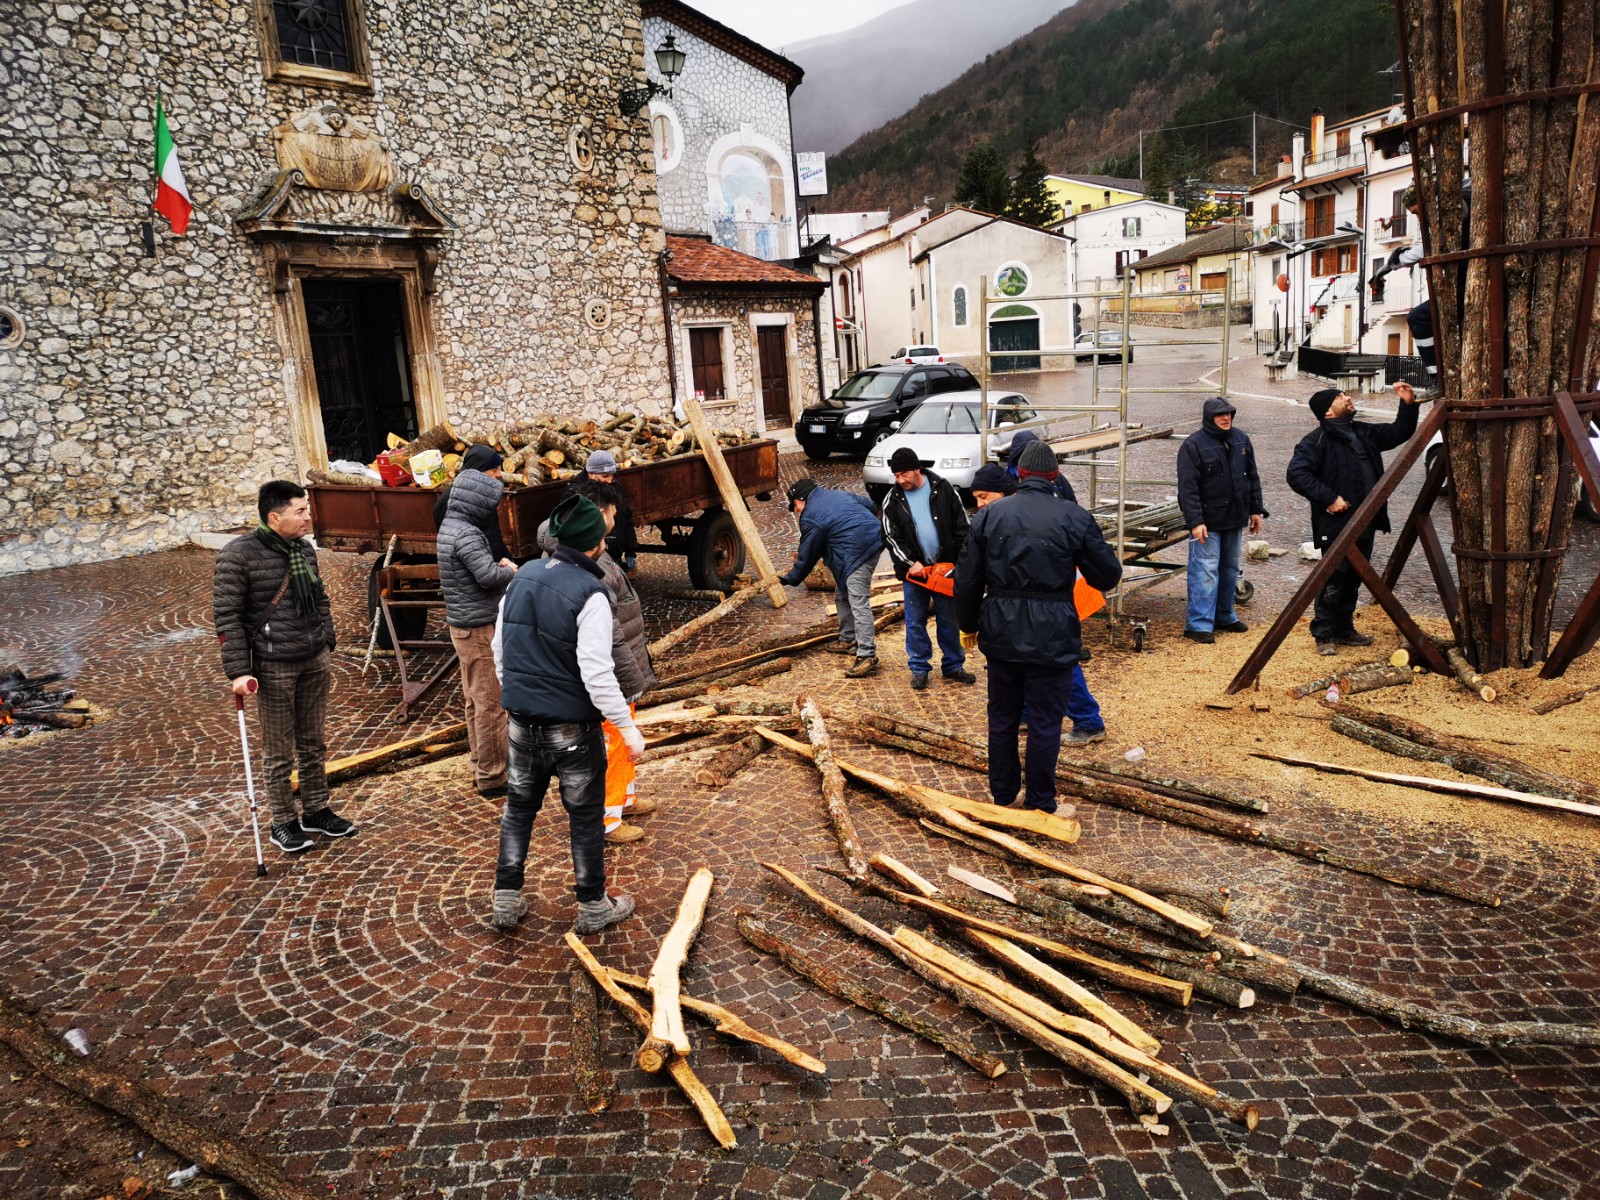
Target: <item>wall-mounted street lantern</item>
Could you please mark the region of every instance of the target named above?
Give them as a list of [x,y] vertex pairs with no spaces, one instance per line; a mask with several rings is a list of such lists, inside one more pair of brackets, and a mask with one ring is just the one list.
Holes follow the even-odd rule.
[[645,86],[625,89],[619,94],[619,107],[625,115],[634,115],[646,106],[656,96],[671,96],[671,84],[682,71],[686,62],[686,54],[676,47],[674,34],[669,33],[655,55],[659,73],[666,82],[664,87],[650,79]]

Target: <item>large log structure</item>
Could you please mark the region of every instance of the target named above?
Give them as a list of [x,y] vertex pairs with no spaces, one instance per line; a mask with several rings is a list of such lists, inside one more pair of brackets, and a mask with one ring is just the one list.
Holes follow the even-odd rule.
[[[1420,543],[1460,649],[1479,672],[1544,663],[1541,676],[1555,678],[1600,638],[1600,577],[1592,582],[1554,648],[1550,647],[1557,588],[1581,478],[1592,496],[1600,496],[1600,464],[1587,437],[1587,420],[1600,409],[1600,323],[1595,320],[1600,261],[1600,65],[1600,23],[1593,4],[1543,0],[1509,6],[1485,0],[1395,0],[1408,121],[1394,131],[1411,142],[1440,371],[1441,397],[1229,686],[1234,693],[1251,683],[1335,569],[1347,561],[1399,627],[1421,662],[1441,675],[1451,673],[1391,591],[1413,547]],[[1428,474],[1381,577],[1354,544],[1436,432],[1443,430],[1446,447]],[[1448,477],[1458,587],[1429,514]]]

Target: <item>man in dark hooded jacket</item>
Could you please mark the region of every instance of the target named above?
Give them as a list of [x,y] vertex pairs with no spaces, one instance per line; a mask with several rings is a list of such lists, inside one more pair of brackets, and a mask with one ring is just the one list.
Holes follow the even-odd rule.
[[[1007,464],[1005,469],[1014,484],[1019,480],[1019,465],[1022,454],[1029,445],[1039,441],[1038,435],[1031,430],[1022,430],[1015,434],[1007,449]],[[1065,475],[1058,471],[1053,490],[1056,495],[1067,500],[1076,502],[1075,492]]]
[[486,529],[498,526],[497,510],[504,488],[500,480],[479,469],[462,469],[450,488],[446,517],[440,526],[436,550],[448,630],[459,661],[471,770],[478,793],[491,798],[507,794],[507,720],[494,667],[492,644],[501,597],[516,573],[516,563],[503,555],[496,559]]
[[1223,397],[1213,397],[1204,402],[1202,427],[1185,440],[1177,455],[1178,502],[1190,535],[1187,575],[1188,601],[1184,637],[1206,644],[1214,642],[1214,632],[1245,632],[1249,627],[1235,615],[1234,606],[1243,530],[1259,534],[1266,511],[1251,438],[1232,426],[1236,409]]
[[[1290,489],[1310,501],[1313,537],[1318,550],[1326,551],[1383,474],[1382,452],[1403,445],[1416,431],[1419,400],[1412,386],[1403,382],[1393,385],[1400,404],[1395,421],[1381,425],[1354,421],[1356,403],[1346,392],[1327,388],[1312,395],[1309,405],[1320,424],[1298,443],[1286,472]],[[1340,646],[1368,646],[1374,639],[1357,631],[1352,623],[1361,579],[1347,561],[1339,566],[1316,598],[1310,631],[1321,655],[1336,655]],[[1376,534],[1391,529],[1386,505],[1381,507],[1355,543],[1360,552],[1370,559]]]
[[862,678],[877,671],[874,622],[870,604],[872,573],[885,547],[876,511],[869,499],[856,493],[821,487],[807,477],[793,483],[786,492],[790,510],[796,514],[800,531],[800,542],[792,569],[778,580],[786,586],[796,586],[811,572],[820,557],[835,578],[839,636],[827,649],[838,654],[854,654],[854,662],[845,672],[850,678]]
[[[1053,483],[1059,468],[1053,452],[1043,443],[1028,447],[1020,458],[1021,478],[1017,493],[978,511],[956,567],[954,601],[964,644],[974,639],[988,660],[989,779],[992,799],[1001,806],[1013,803],[1024,780],[1018,753],[1018,732],[1024,703],[1029,713],[1025,808],[1054,812],[1062,720],[1069,708],[1087,712],[1087,689],[1081,670],[1081,631],[1073,596],[1078,571],[1091,586],[1104,591],[1118,584],[1122,566],[1091,515],[1081,507],[1054,494]],[[1076,745],[1104,738],[1104,729],[1075,728],[1072,739]]]

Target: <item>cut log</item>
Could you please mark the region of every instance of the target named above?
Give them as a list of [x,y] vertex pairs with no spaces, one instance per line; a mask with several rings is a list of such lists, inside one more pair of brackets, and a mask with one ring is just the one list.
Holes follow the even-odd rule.
[[[730,1124],[719,1106],[683,1056],[671,1055],[667,1064],[669,1074],[700,1114],[708,1129],[724,1149],[735,1149],[737,1141]],[[653,1023],[650,1014],[610,978],[608,971],[592,954],[575,933],[568,931],[563,940],[595,981],[643,1033],[649,1034]]]
[[1153,894],[1190,901],[1216,917],[1228,916],[1232,892],[1225,886],[1212,886],[1163,872],[1123,872],[1124,881]]
[[41,1019],[10,996],[0,992],[0,1040],[32,1068],[62,1088],[125,1119],[184,1160],[200,1164],[207,1172],[236,1181],[260,1200],[314,1200],[323,1193],[295,1181],[249,1145],[206,1124],[140,1081],[123,1077],[90,1060],[71,1053]]
[[779,658],[746,669],[700,682],[669,688],[658,688],[644,695],[639,702],[641,708],[684,700],[704,695],[710,688],[731,688],[790,671],[794,661],[789,658]]
[[1321,695],[1330,687],[1340,682],[1343,676],[1394,665],[1388,660],[1376,660],[1357,664],[1325,677],[1305,682],[1288,689],[1288,694],[1294,698],[1304,698]]
[[[649,645],[649,652],[652,657],[660,657],[697,633],[743,607],[762,593],[762,587],[752,587],[737,591],[713,609],[685,623]],[[783,588],[771,579],[769,583],[781,593]]]
[[[1036,833],[1070,845],[1077,841],[1080,831],[1079,822],[1052,814],[1006,808],[957,796],[923,785],[899,780],[843,759],[834,759],[842,772],[900,802],[915,815],[934,815],[937,809],[954,810],[976,821]],[[775,744],[807,758],[811,757],[811,749],[805,744],[784,736],[769,727],[758,726],[755,731]]]
[[681,741],[670,741],[650,746],[635,762],[636,766],[675,757],[682,757],[708,749],[722,748],[744,737],[742,730],[735,728],[722,730]]
[[1351,766],[1270,754],[1265,752],[1253,752],[1256,757],[1331,774],[1349,775],[1441,794],[1503,801],[1596,817],[1600,815],[1600,806],[1498,787],[1365,769]]
[[815,703],[809,695],[803,694],[796,698],[795,706],[804,724],[813,751],[811,758],[821,776],[822,797],[829,821],[849,873],[854,876],[864,876],[869,868],[860,847],[860,840],[849,812],[843,773],[834,760],[829,733]]
[[1256,1001],[1255,989],[1226,975],[1156,958],[1148,958],[1139,960],[1149,970],[1173,979],[1189,983],[1198,994],[1235,1008],[1246,1009],[1253,1007]]
[[781,609],[789,602],[784,587],[779,583],[769,555],[737,483],[727,465],[717,438],[706,419],[700,402],[691,396],[682,401],[685,414],[702,449],[703,456],[721,494],[725,508],[732,516],[749,558],[761,583],[757,585],[765,589],[775,609]]
[[1410,667],[1395,667],[1386,663],[1381,666],[1348,672],[1339,677],[1337,688],[1342,696],[1354,695],[1392,686],[1403,686],[1412,684],[1415,675]]
[[1144,789],[1165,798],[1187,802],[1211,802],[1239,810],[1266,813],[1270,812],[1270,803],[1265,800],[1228,791],[1222,788],[1202,785],[1129,767],[1091,768],[1084,764],[1074,764],[1075,772],[1113,781],[1131,780]]
[[1461,686],[1474,693],[1486,704],[1493,704],[1496,693],[1488,681],[1477,672],[1467,660],[1466,654],[1462,654],[1454,645],[1445,650],[1445,660],[1461,682]]
[[1578,702],[1590,695],[1600,692],[1600,684],[1597,684],[1574,690],[1535,704],[1531,706],[1531,711],[1539,715],[1546,715],[1561,708]]
[[427,450],[436,449],[443,451],[453,451],[459,440],[448,422],[443,422],[435,425],[421,432],[416,438],[402,446],[397,453],[391,452],[391,460],[408,460],[412,457]]
[[[373,773],[402,759],[421,754],[427,746],[447,743],[464,742],[468,736],[466,723],[459,723],[363,752],[328,762],[325,767],[330,786],[340,784]],[[291,789],[298,792],[299,778],[297,769],[291,773]]]
[[594,983],[582,968],[573,965],[568,976],[570,1042],[574,1076],[580,1096],[591,1114],[596,1114],[608,1108],[615,1096],[615,1079],[603,1064]]
[[[730,1037],[771,1050],[788,1062],[812,1073],[826,1074],[826,1064],[785,1040],[760,1032],[730,1010],[720,1005],[684,995],[680,997],[682,1006],[713,1025],[716,1031]],[[611,969],[610,975],[619,984],[637,991],[650,991],[649,979]]]
[[[746,648],[742,653],[730,658],[723,652],[695,660],[687,660],[669,673],[659,677],[659,687],[669,688],[686,682],[729,673],[764,662],[772,658],[819,646],[837,639],[838,631],[836,621],[827,621],[794,634],[782,633],[753,649]],[[874,621],[874,629],[879,632],[904,619],[904,608],[891,608],[879,614]]]
[[[1131,955],[1157,957],[1202,968],[1218,961],[1222,954],[1218,951],[1198,952],[1156,942],[1144,934],[1153,931],[1146,926],[1138,926],[1144,933],[1109,924],[1081,912],[1071,903],[1034,886],[1020,882],[1016,888],[1016,903],[1022,908],[1048,920],[1062,933]],[[1150,925],[1160,925],[1152,918]]]
[[811,957],[776,936],[757,918],[747,913],[739,913],[736,921],[740,933],[752,946],[776,957],[792,970],[824,990],[926,1039],[969,1065],[987,1078],[994,1079],[1005,1073],[1006,1067],[1002,1060],[981,1050],[966,1035],[917,1014],[871,990],[825,963]]
[[980,989],[973,988],[907,950],[892,935],[818,893],[782,867],[771,863],[761,864],[779,876],[794,892],[850,931],[886,951],[924,979],[957,999],[960,1003],[1017,1032],[1064,1063],[1115,1088],[1128,1099],[1135,1112],[1164,1112],[1171,1106],[1171,1098],[1146,1085],[1125,1070],[1062,1037],[1057,1032],[1005,1004]]
[[709,703],[720,715],[749,716],[784,716],[794,711],[792,702],[776,698],[747,697],[741,698],[710,698]]
[[1103,1027],[1085,1019],[1068,1015],[910,930],[901,927],[894,932],[895,939],[919,957],[970,986],[980,988],[1011,1007],[1046,1026],[1088,1042],[1096,1052],[1132,1070],[1144,1072],[1158,1080],[1163,1088],[1192,1100],[1253,1130],[1260,1117],[1254,1106],[1229,1100],[1208,1085],[1110,1034]]
[[939,893],[938,887],[907,865],[892,857],[881,853],[870,856],[869,865],[873,870],[900,885],[903,890],[925,897],[933,897]]
[[680,998],[681,985],[680,972],[701,926],[715,878],[709,868],[701,867],[691,877],[679,906],[676,918],[660,946],[648,979],[653,1006],[649,1033],[637,1056],[639,1066],[648,1073],[657,1073],[671,1056],[686,1056],[691,1048],[684,1028]]
[[1465,740],[1445,735],[1413,721],[1368,709],[1351,707],[1342,711],[1344,715],[1365,725],[1435,752],[1428,757],[1467,774],[1477,775],[1503,787],[1586,803],[1600,803],[1600,786],[1535,768],[1508,757],[1478,748]]
[[769,743],[757,734],[751,734],[725,747],[696,770],[695,781],[702,786],[720,788],[727,786],[737,774],[750,764],[768,748]]

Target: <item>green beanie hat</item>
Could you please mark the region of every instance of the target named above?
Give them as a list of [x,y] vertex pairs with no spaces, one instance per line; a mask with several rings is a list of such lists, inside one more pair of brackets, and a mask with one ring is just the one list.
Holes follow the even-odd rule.
[[564,499],[550,515],[549,532],[560,544],[585,553],[602,543],[606,534],[605,517],[599,507],[586,497],[575,494]]

